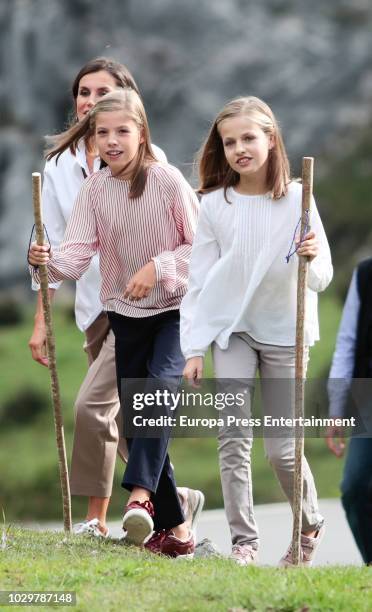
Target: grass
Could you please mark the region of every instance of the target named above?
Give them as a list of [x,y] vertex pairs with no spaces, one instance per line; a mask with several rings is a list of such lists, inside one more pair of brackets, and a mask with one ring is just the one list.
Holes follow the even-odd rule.
[[[24,322],[16,326],[9,326],[1,330],[2,340],[0,347],[0,419],[2,407],[10,399],[16,397],[21,389],[36,390],[45,396],[46,408],[31,424],[0,428],[0,466],[6,466],[1,475],[0,506],[4,507],[8,520],[23,519],[51,519],[60,517],[60,494],[52,412],[49,399],[49,376],[48,371],[32,361],[27,344],[32,326],[32,311],[27,309]],[[175,439],[171,445],[171,456],[176,469],[178,484],[201,488],[206,494],[206,508],[222,507],[222,500],[215,439],[211,438]],[[62,308],[55,308],[55,324],[58,367],[64,412],[65,432],[68,457],[71,453],[73,424],[73,406],[76,395],[86,370],[86,363],[81,349],[83,336],[76,328],[69,312]],[[340,314],[340,304],[329,293],[320,298],[321,339],[312,350],[309,372],[309,377],[324,376],[329,366]],[[307,439],[306,444],[306,453],[313,471],[320,497],[339,496],[338,485],[341,477],[342,463],[331,456],[322,439]],[[252,461],[255,503],[283,501],[284,497],[273,473],[264,456],[263,441],[257,438],[254,444]],[[109,518],[120,515],[124,499],[120,483],[123,467],[118,462]],[[85,500],[73,498],[73,514],[77,518],[85,513]],[[210,358],[207,367],[207,376],[212,374]]]
[[228,611],[249,610],[273,612],[308,611],[366,611],[371,609],[370,605],[372,594],[372,575],[370,569],[340,566],[319,568],[287,570],[265,567],[241,568],[224,559],[198,559],[187,563],[153,556],[132,547],[127,547],[120,543],[89,541],[50,532],[33,532],[10,527],[0,553],[0,586],[2,590],[36,591],[64,590],[76,592],[77,601],[76,610],[107,611],[119,610],[134,611],[139,609],[166,611],[197,610]]
[[[0,362],[0,385],[2,391],[0,409],[7,399],[14,397],[21,389],[34,389],[44,394],[49,399],[49,371],[32,360],[28,346],[28,341],[31,335],[32,327],[32,311],[27,309],[22,323],[15,326],[9,326],[1,329]],[[64,412],[64,418],[66,426],[73,425],[73,415],[72,408],[78,390],[85,373],[87,364],[82,353],[83,336],[76,327],[69,310],[57,307],[54,311],[54,323],[57,351],[57,361]]]
[[282,612],[309,611],[366,612],[371,610],[372,592],[372,575],[370,569],[342,566],[288,570],[265,567],[240,568],[226,559],[201,559],[183,562],[152,556],[137,549],[113,542],[88,541],[50,532],[33,532],[9,527],[0,554],[0,590],[37,591],[63,590],[76,592],[77,604],[75,610],[106,611],[124,610],[165,611],[249,611]]

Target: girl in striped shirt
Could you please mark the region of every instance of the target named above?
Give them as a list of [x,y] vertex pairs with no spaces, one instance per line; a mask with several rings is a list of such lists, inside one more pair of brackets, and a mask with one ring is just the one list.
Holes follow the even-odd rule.
[[[49,282],[81,278],[95,253],[99,250],[102,284],[100,296],[114,332],[118,389],[121,396],[121,381],[127,379],[172,379],[181,377],[184,363],[179,344],[179,305],[187,289],[188,265],[198,210],[198,203],[194,192],[177,169],[167,164],[157,162],[152,150],[147,118],[140,98],[134,90],[128,89],[108,94],[101,99],[82,122],[71,128],[59,145],[58,155],[69,147],[74,150],[81,138],[94,135],[100,157],[107,163],[107,167],[95,173],[84,182],[69,220],[64,240],[59,249],[51,253],[48,246],[32,245],[29,255],[32,265],[48,264]],[[153,535],[146,545],[150,550],[173,556],[193,554],[194,546],[193,536],[186,527],[167,450],[169,433],[166,429],[159,438],[128,438],[129,458],[122,484],[130,493],[123,520],[128,542],[140,545],[155,530]],[[33,274],[38,281],[38,273],[36,269]]]

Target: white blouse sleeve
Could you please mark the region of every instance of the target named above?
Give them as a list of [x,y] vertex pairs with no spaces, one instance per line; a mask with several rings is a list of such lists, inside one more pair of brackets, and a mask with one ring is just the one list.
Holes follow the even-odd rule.
[[360,300],[357,287],[357,272],[354,270],[344,307],[336,342],[336,346],[333,358],[327,386],[329,399],[329,412],[332,417],[341,417],[345,415],[347,398],[353,374],[355,359],[358,320],[360,308]]
[[308,288],[316,292],[320,292],[326,289],[333,277],[333,269],[330,250],[328,242],[323,225],[318,212],[314,199],[312,201],[311,224],[311,231],[314,231],[319,243],[319,253],[311,262],[309,266],[308,277]]
[[167,163],[167,157],[164,151],[158,146],[152,143],[152,145],[153,153],[154,153],[157,160],[161,162]]
[[220,249],[208,215],[207,207],[202,198],[201,203],[201,210],[192,249],[189,270],[189,280],[187,293],[183,299],[180,307],[181,323],[180,331],[181,345],[181,349],[186,359],[196,356],[204,356],[205,351],[191,346],[190,339],[192,329],[197,313],[197,306],[199,295],[203,288],[209,272],[220,256]]
[[[44,170],[42,192],[42,208],[43,222],[46,229],[46,239],[49,241],[53,251],[60,246],[63,239],[66,228],[66,221],[63,215],[62,208],[57,196],[52,174],[49,170],[47,161]],[[49,283],[49,288],[58,289],[62,283],[62,281],[54,283]],[[40,286],[32,277],[32,290],[39,290]],[[48,164],[55,163],[54,160]]]

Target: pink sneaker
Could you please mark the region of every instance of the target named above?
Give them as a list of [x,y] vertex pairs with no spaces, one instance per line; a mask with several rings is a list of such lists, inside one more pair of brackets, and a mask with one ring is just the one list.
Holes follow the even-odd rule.
[[232,546],[232,552],[229,558],[239,565],[242,566],[250,565],[255,563],[259,551],[250,544],[246,543],[247,544],[236,544]]
[[162,554],[166,556],[174,558],[178,557],[187,558],[193,558],[195,548],[195,544],[193,535],[190,531],[190,537],[186,542],[179,539],[174,535],[172,530],[162,530],[162,531],[154,533],[152,537],[145,543],[145,548],[151,552],[157,554]]
[[[311,566],[317,549],[323,537],[325,530],[324,524],[319,529],[315,537],[308,537],[301,533],[301,540],[300,563],[301,566]],[[285,555],[281,558],[279,562],[279,566],[286,567],[290,567],[294,566],[292,555],[292,545],[291,543]]]
[[135,501],[126,506],[124,510],[123,525],[123,530],[127,532],[125,538],[127,543],[139,546],[143,544],[146,539],[153,531],[153,522],[154,510],[152,502],[148,500],[142,502]]

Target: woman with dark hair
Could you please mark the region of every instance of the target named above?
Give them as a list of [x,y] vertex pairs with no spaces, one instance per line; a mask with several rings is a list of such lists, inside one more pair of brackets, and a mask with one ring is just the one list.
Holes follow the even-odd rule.
[[[76,283],[75,317],[78,328],[86,334],[84,348],[88,355],[89,369],[79,391],[75,406],[75,428],[71,464],[70,483],[72,495],[88,496],[88,507],[86,520],[75,526],[75,532],[91,534],[100,537],[108,535],[106,516],[112,490],[116,453],[125,461],[127,453],[125,440],[118,435],[121,430],[120,405],[116,386],[115,343],[108,319],[100,301],[101,277],[99,269],[99,254],[93,257],[88,269]],[[56,248],[62,241],[75,199],[85,178],[97,171],[102,165],[92,137],[81,139],[75,149],[67,148],[61,155],[53,156],[53,151],[64,144],[68,131],[49,139],[52,147],[45,166],[42,198],[43,204],[43,215],[52,248]],[[133,77],[125,66],[111,59],[102,57],[91,60],[82,67],[72,84],[75,116],[73,122],[82,121],[100,98],[116,89],[130,88],[139,93]],[[40,292],[39,293],[34,328],[29,344],[33,359],[45,366],[49,365],[45,353],[46,334]],[[193,528],[204,502],[204,498],[201,492],[184,488],[178,489],[186,517]],[[158,161],[166,161],[166,157],[161,149],[151,145]],[[50,283],[51,297],[61,283]],[[38,286],[33,282],[33,288],[38,290]]]

